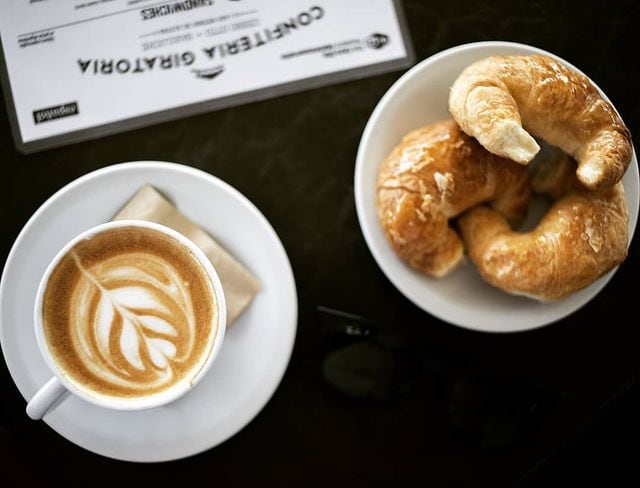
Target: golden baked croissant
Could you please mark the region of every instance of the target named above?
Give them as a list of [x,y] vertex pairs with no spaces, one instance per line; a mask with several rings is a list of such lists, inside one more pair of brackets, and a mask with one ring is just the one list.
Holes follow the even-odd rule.
[[475,140],[463,133],[452,119],[424,127],[409,133],[384,161],[379,171],[377,187],[377,209],[380,222],[393,248],[400,257],[413,267],[433,276],[440,277],[450,271],[463,258],[463,244],[457,232],[448,225],[449,219],[482,202],[493,201],[492,207],[508,218],[521,218],[526,210],[530,195],[529,175],[526,168],[490,153],[481,147]]
[[480,143],[491,152],[523,164],[530,162],[539,150],[539,146],[530,134],[560,148],[578,161],[577,178],[589,189],[611,186],[620,180],[630,162],[632,149],[630,133],[617,113],[585,76],[546,56],[535,55],[531,56],[493,56],[474,63],[465,69],[451,86],[448,109],[465,132],[477,138]]
[[487,207],[477,207],[460,217],[458,222],[468,254],[483,278],[491,284],[508,292],[541,300],[559,299],[585,287],[623,261],[627,253],[628,213],[622,184],[618,183],[612,187],[594,191],[587,190],[575,179],[575,163],[567,155],[563,160],[544,166],[534,174],[532,182],[535,191],[548,193],[558,199],[547,212],[534,230],[524,233],[513,232],[502,216]]

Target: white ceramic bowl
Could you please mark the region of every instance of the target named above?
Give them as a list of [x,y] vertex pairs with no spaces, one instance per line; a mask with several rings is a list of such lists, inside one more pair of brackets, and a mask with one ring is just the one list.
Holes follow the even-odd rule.
[[[390,246],[377,219],[375,202],[376,198],[375,186],[379,165],[406,133],[418,127],[450,117],[447,109],[449,88],[461,71],[472,62],[492,55],[505,54],[542,54],[550,56],[575,69],[571,64],[552,54],[530,46],[507,42],[480,42],[455,47],[441,52],[421,62],[406,73],[387,91],[374,110],[363,133],[358,152],[355,173],[355,195],[358,217],[366,241],[377,263],[396,288],[420,308],[445,321],[465,328],[490,332],[508,332],[529,330],[559,320],[583,306],[599,292],[613,276],[614,270],[582,290],[560,301],[542,303],[522,297],[511,296],[483,282],[469,260],[445,278],[434,279],[410,268],[399,259]],[[632,161],[623,179],[629,211],[629,242],[633,235],[638,217],[639,187],[637,158],[634,150]]]

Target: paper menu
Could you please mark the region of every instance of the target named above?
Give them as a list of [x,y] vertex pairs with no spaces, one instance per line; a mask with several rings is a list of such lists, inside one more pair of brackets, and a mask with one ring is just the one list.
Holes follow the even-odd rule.
[[3,81],[17,147],[27,152],[228,106],[408,66],[414,60],[399,6],[393,0],[270,0],[188,0],[174,1],[130,0],[4,0],[0,4],[0,29],[6,70]]

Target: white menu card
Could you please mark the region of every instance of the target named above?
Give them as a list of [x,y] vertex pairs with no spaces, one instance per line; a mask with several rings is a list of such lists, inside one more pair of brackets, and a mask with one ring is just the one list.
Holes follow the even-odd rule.
[[398,2],[391,0],[34,0],[0,0],[0,34],[3,51],[2,81],[17,149],[28,152],[87,139],[197,113],[405,67],[413,63],[413,54]]

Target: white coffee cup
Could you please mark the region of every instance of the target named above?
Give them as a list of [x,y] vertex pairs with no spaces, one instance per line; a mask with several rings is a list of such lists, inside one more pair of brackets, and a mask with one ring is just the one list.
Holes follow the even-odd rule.
[[[181,234],[165,226],[151,222],[135,220],[121,220],[98,225],[80,234],[66,244],[56,255],[47,268],[40,282],[35,301],[34,314],[35,335],[42,355],[54,376],[31,398],[26,407],[27,414],[33,419],[40,419],[66,394],[70,392],[87,401],[105,408],[121,410],[138,410],[151,408],[166,404],[177,399],[192,388],[204,375],[219,354],[226,330],[226,305],[222,285],[214,267],[206,256],[192,241]],[[121,398],[102,395],[69,379],[58,365],[51,352],[45,337],[42,308],[44,295],[52,272],[63,257],[79,242],[101,232],[116,229],[121,227],[136,227],[158,231],[172,238],[191,252],[196,258],[211,280],[218,310],[216,335],[204,361],[193,368],[194,373],[186,375],[176,383],[161,391],[153,394],[134,398]]]

